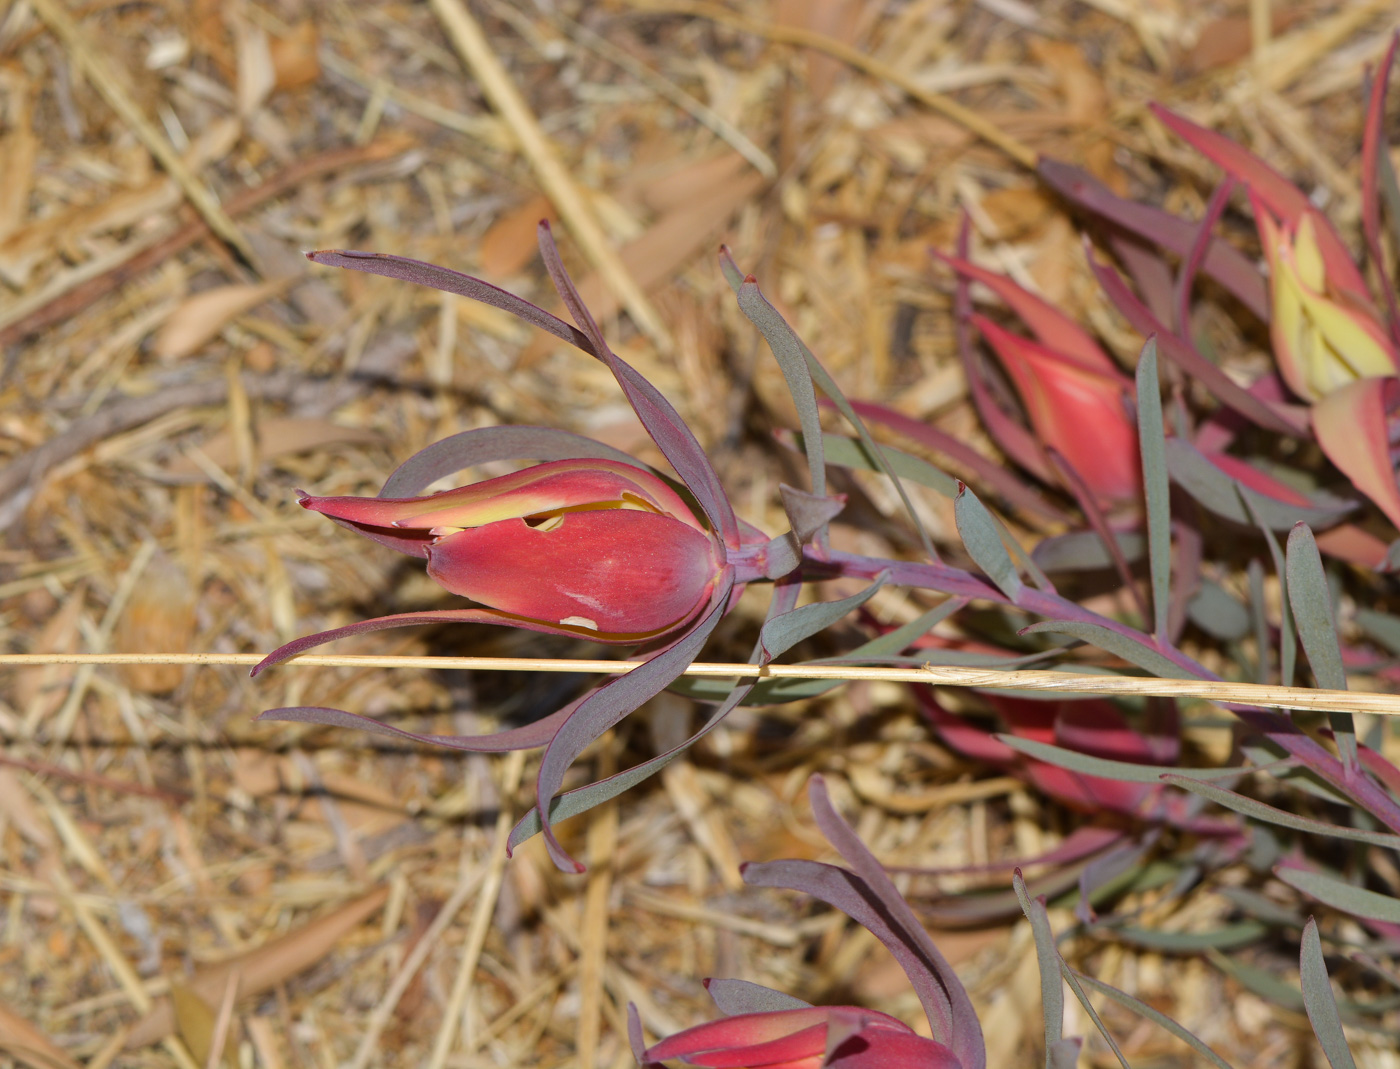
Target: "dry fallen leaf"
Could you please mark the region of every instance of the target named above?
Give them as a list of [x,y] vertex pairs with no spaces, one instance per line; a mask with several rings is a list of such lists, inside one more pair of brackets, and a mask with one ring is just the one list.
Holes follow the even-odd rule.
[[[375,913],[388,898],[389,888],[382,887],[340,907],[333,912],[252,950],[201,971],[185,986],[207,1003],[213,1005],[221,1001],[229,976],[236,970],[240,975],[239,996],[246,998],[262,993],[309,968],[326,955],[339,940]],[[176,1015],[169,999],[162,1001],[134,1026],[126,1042],[126,1049],[137,1049],[158,1042],[171,1034],[175,1027]]]
[[[196,593],[183,567],[163,553],[154,557],[132,595],[120,626],[114,634],[114,646],[118,653],[175,653],[189,651],[195,629]],[[184,666],[163,664],[121,666],[121,675],[131,689],[150,694],[167,693],[177,687],[186,672]]]
[[275,86],[277,90],[290,91],[307,86],[319,78],[321,69],[317,55],[319,36],[314,22],[308,19],[295,25],[286,36],[272,38],[269,47],[272,64],[275,72]]
[[0,241],[19,228],[28,214],[30,193],[33,185],[39,142],[30,124],[30,110],[27,96],[21,96],[11,108],[12,125],[0,140]]
[[155,338],[152,350],[163,359],[176,359],[191,355],[213,338],[234,318],[247,312],[273,296],[289,284],[290,279],[277,279],[260,284],[243,284],[223,286],[203,291],[185,300],[168,318]]
[[32,1069],[81,1069],[80,1064],[70,1055],[51,1041],[48,1037],[0,1001],[0,1052],[15,1059],[21,1064]]
[[557,223],[558,216],[551,202],[543,194],[537,194],[521,205],[504,215],[488,229],[481,241],[478,251],[479,267],[487,277],[499,277],[511,275],[523,268],[537,253],[536,227],[542,218]]
[[[213,1048],[218,1016],[217,1011],[202,997],[188,986],[172,983],[170,991],[177,1031],[195,1059],[202,1066],[207,1066]],[[217,1064],[232,1065],[226,1046],[224,1055]]]

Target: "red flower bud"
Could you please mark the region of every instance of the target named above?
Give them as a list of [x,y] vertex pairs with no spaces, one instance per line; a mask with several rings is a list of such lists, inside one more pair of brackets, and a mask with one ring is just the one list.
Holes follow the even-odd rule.
[[302,497],[301,505],[369,533],[421,540],[430,576],[448,590],[512,617],[613,635],[643,635],[668,630],[686,620],[705,605],[724,563],[721,548],[669,486],[641,468],[602,459],[551,462],[454,490],[417,498]]

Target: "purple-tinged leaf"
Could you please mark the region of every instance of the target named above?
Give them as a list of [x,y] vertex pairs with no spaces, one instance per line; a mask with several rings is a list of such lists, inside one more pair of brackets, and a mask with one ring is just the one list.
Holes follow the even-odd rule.
[[[1316,543],[1308,526],[1300,522],[1290,532],[1286,550],[1287,595],[1299,636],[1319,687],[1334,690],[1347,690],[1347,683],[1333,613],[1330,592]],[[1344,766],[1349,772],[1356,773],[1358,766],[1357,743],[1353,718],[1350,713],[1329,712],[1328,716]]]
[[1202,355],[1191,345],[1171,332],[1132,291],[1112,267],[1099,261],[1086,245],[1089,265],[1108,298],[1138,332],[1145,336],[1157,335],[1160,351],[1190,376],[1200,380],[1217,400],[1264,428],[1293,436],[1306,438],[1309,434],[1306,422],[1281,406],[1271,405],[1237,384],[1216,365]]
[[1400,32],[1395,32],[1380,66],[1370,86],[1362,145],[1361,172],[1362,183],[1361,198],[1363,229],[1371,262],[1377,274],[1381,291],[1385,296],[1392,339],[1400,344],[1400,303],[1387,269],[1381,241],[1380,190],[1382,159],[1387,153],[1384,125],[1386,100],[1390,77],[1400,40]]
[[707,978],[702,983],[719,1010],[728,1016],[786,1010],[810,1008],[811,1004],[788,994],[743,979]]
[[1174,316],[1175,275],[1166,260],[1133,237],[1111,230],[1107,236],[1107,247],[1126,271],[1153,315],[1163,322],[1171,322]]
[[[1069,522],[1068,514],[1048,500],[1038,491],[995,462],[977,452],[955,437],[885,406],[863,401],[852,401],[852,406],[860,415],[871,422],[880,424],[934,451],[942,453],[967,469],[1011,503],[1043,517],[1061,522]],[[947,496],[954,496],[955,488],[946,491]],[[885,447],[891,459],[901,454],[893,454]],[[950,477],[946,477],[950,485],[955,482]]]
[[1168,618],[1169,641],[1173,644],[1178,643],[1185,628],[1190,601],[1195,597],[1200,584],[1204,550],[1204,538],[1197,527],[1197,523],[1189,523],[1184,520],[1174,521],[1172,525],[1175,541],[1173,557],[1173,573]]
[[1251,194],[1288,225],[1296,226],[1304,215],[1312,213],[1317,227],[1317,238],[1329,282],[1363,307],[1370,305],[1370,296],[1364,280],[1340,237],[1328,221],[1317,213],[1305,194],[1263,160],[1223,134],[1199,125],[1153,102],[1149,107],[1155,116],[1180,137],[1248,187]]
[[1139,999],[1093,977],[1076,971],[1075,975],[1080,982],[1122,1006],[1155,1023],[1189,1046],[1195,1051],[1220,1069],[1235,1069],[1194,1034],[1176,1021]]
[[1160,644],[1169,642],[1168,615],[1170,600],[1171,523],[1168,478],[1165,454],[1165,435],[1158,375],[1157,347],[1155,337],[1149,337],[1140,354],[1136,372],[1139,448],[1142,461],[1151,584],[1153,593],[1155,633]]
[[[974,1016],[955,1021],[952,998],[960,992],[963,1016],[975,1014],[965,992],[954,976],[955,992],[948,992],[939,976],[939,963],[946,964],[936,949],[929,955],[932,942],[917,921],[913,922],[923,940],[907,930],[902,916],[891,915],[886,899],[855,872],[833,865],[799,859],[745,864],[741,870],[746,883],[756,886],[779,887],[807,893],[835,907],[872,932],[887,947],[909,976],[929,1018],[935,1039],[951,1048],[965,1069],[985,1069],[985,1054],[980,1029]],[[908,907],[890,887],[891,891],[912,920]]]
[[1316,900],[1350,915],[1367,920],[1400,925],[1400,899],[1371,891],[1317,872],[1285,865],[1275,866],[1274,873],[1280,880]]
[[[674,680],[695,660],[726,609],[733,586],[733,569],[726,566],[706,608],[693,626],[628,674],[609,681],[590,693],[559,728],[544,753],[536,782],[536,813],[543,812],[558,792],[568,767],[596,739]],[[583,867],[562,849],[546,817],[541,827],[551,857],[562,871],[583,872]],[[519,843],[513,832],[511,846]]]
[[1238,523],[1249,524],[1254,520],[1242,503],[1235,487],[1243,485],[1241,475],[1257,485],[1248,487],[1260,519],[1272,530],[1289,530],[1296,522],[1309,522],[1320,526],[1335,524],[1356,508],[1355,503],[1333,499],[1305,504],[1260,492],[1259,485],[1269,485],[1264,474],[1226,455],[1207,456],[1184,439],[1173,437],[1165,440],[1165,455],[1167,468],[1173,480],[1201,505],[1215,514]]
[[[1183,257],[1187,255],[1194,239],[1190,221],[1156,208],[1119,197],[1085,170],[1053,159],[1042,157],[1037,168],[1040,177],[1061,195],[1132,233]],[[1270,319],[1270,303],[1266,285],[1258,270],[1250,260],[1221,238],[1211,240],[1202,267],[1203,271],[1222,285],[1264,322]]]
[[978,498],[961,482],[954,502],[955,520],[959,534],[970,557],[1013,604],[1019,599],[1023,584],[1009,553],[1002,542],[1000,530]]
[[580,698],[549,715],[529,724],[499,732],[480,736],[446,736],[414,733],[372,718],[328,707],[286,707],[265,711],[257,717],[257,721],[277,721],[310,723],[362,731],[383,736],[471,752],[504,752],[545,746],[583,698]]
[[[1053,474],[1043,450],[1034,435],[1009,415],[991,394],[972,337],[973,306],[970,294],[971,279],[960,272],[957,277],[954,301],[954,316],[956,340],[968,387],[983,426],[1006,455],[1044,482],[1053,482]],[[959,229],[957,254],[966,261],[969,241],[969,220],[965,215]]]
[[433,443],[404,461],[388,478],[378,496],[382,498],[417,497],[436,481],[469,467],[501,460],[521,460],[552,461],[574,459],[599,459],[621,462],[647,470],[645,466],[625,452],[584,436],[552,428],[528,426],[499,426],[478,428],[458,433]]
[[[897,473],[885,460],[884,453],[835,381],[802,340],[793,332],[791,336],[806,365],[807,372],[816,388],[820,389],[855,430],[861,442],[881,473],[889,478],[914,526],[929,561],[938,563],[940,558]],[[720,248],[720,261],[722,273],[737,295],[748,277],[738,269],[725,247]],[[803,449],[809,448],[804,440]]]
[[1010,734],[998,733],[992,737],[1011,749],[1041,761],[1079,773],[1118,781],[1160,785],[1162,776],[1180,774],[1185,771],[1201,779],[1230,779],[1264,770],[1257,766],[1184,770],[1179,766],[1154,765],[1108,759],[1065,748],[1030,738]]
[[[769,613],[750,663],[765,664],[794,645],[825,629],[873,596],[882,581],[878,579],[872,586],[848,598],[833,602],[823,602],[795,608],[800,583],[777,584]],[[659,771],[716,727],[753,690],[754,682],[745,682],[733,688],[697,731],[679,745],[639,765],[587,786],[565,793],[554,800],[550,809],[550,820],[558,821],[582,812],[614,797]],[[537,806],[524,815],[512,831],[507,844],[513,848],[543,829]],[[717,615],[700,626],[712,628],[718,619]]]
[[1018,867],[1013,874],[1013,887],[1024,914],[1030,924],[1038,958],[1045,1039],[1047,1069],[1054,1069],[1054,1053],[1063,1038],[1063,983],[1060,967],[1060,958],[1043,898],[1032,899],[1028,893],[1021,871]]
[[608,635],[578,627],[559,626],[508,616],[488,609],[463,609],[459,610],[434,610],[397,614],[365,620],[323,632],[298,638],[271,652],[249,672],[254,677],[269,668],[307,650],[344,637],[400,627],[450,623],[480,623],[585,639],[596,642],[618,645],[637,645],[641,639],[636,635]]
[[[922,1000],[927,1013],[931,1003],[923,997],[926,990],[938,1011],[928,1013],[934,1038],[952,1049],[965,1069],[983,1069],[986,1057],[981,1027],[966,990],[876,858],[833,805],[821,775],[813,775],[809,781],[809,800],[818,828],[848,864],[873,901],[869,903],[887,918],[893,932],[897,933],[910,955],[900,960]],[[912,971],[905,961],[919,963]]]
[[1344,1034],[1340,1017],[1323,956],[1315,920],[1310,917],[1303,931],[1300,950],[1300,977],[1304,1007],[1315,1034],[1332,1069],[1357,1069]]
[[508,292],[474,277],[443,267],[395,255],[349,250],[323,250],[305,253],[307,259],[319,264],[387,277],[458,295],[498,308],[591,354],[591,344],[583,333],[545,310]]
[[651,1069],[662,1064],[647,1058],[645,1040],[639,1015],[634,1003],[628,1002],[627,1031],[629,1044],[635,1060],[642,1069]]
[[1161,678],[1195,679],[1201,677],[1149,646],[1145,641],[1138,641],[1104,625],[1081,621],[1047,620],[1022,628],[1018,633],[1023,635],[1050,632],[1069,635],[1105,650]]
[[973,264],[961,253],[954,258],[933,249],[933,255],[960,275],[987,287],[1005,302],[1032,331],[1041,345],[1070,359],[1081,366],[1111,375],[1118,371],[1118,367],[1088,332],[1074,320],[1046,301],[1024,289],[1009,278]]
[[844,494],[831,496],[811,494],[780,483],[779,488],[780,496],[794,534],[799,544],[804,545],[812,541],[842,510],[847,502]]
[[547,221],[542,221],[538,229],[541,256],[558,293],[591,345],[589,349],[612,373],[647,432],[696,498],[712,526],[726,546],[736,549],[740,543],[737,518],[708,456],[674,408],[656,388],[628,364],[612,352],[563,265]]
[[1206,798],[1223,807],[1253,818],[1302,832],[1392,848],[1400,847],[1400,835],[1344,827],[1327,822],[1299,816],[1188,775],[1169,773],[1161,777],[1162,782],[1177,786]]
[[1197,227],[1189,249],[1184,257],[1175,286],[1174,313],[1178,335],[1184,338],[1191,338],[1190,307],[1195,280],[1212,240],[1211,233],[1227,206],[1236,181],[1228,174],[1214,192]]

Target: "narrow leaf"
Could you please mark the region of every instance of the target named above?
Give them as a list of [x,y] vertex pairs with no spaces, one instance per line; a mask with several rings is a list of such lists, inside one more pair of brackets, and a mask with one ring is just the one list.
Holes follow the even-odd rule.
[[[1235,487],[1242,484],[1183,438],[1173,437],[1165,441],[1165,458],[1170,477],[1201,505],[1218,515],[1238,523],[1247,524],[1253,520],[1240,501]],[[1355,509],[1355,503],[1303,505],[1267,496],[1252,488],[1247,488],[1252,495],[1261,521],[1274,530],[1287,530],[1299,521],[1321,526],[1333,524]]]
[[1159,645],[1169,642],[1168,619],[1170,588],[1171,525],[1168,478],[1165,454],[1165,434],[1160,393],[1156,339],[1150,337],[1141,351],[1136,372],[1139,441],[1143,472],[1155,630]]
[[1333,1069],[1357,1069],[1344,1035],[1339,1013],[1324,960],[1315,920],[1310,917],[1303,931],[1300,952],[1300,977],[1305,1010],[1321,1047]]
[[1269,933],[1269,926],[1257,921],[1244,921],[1217,929],[1201,931],[1165,931],[1158,929],[1113,926],[1102,929],[1124,942],[1137,946],[1175,953],[1196,954],[1206,949],[1228,949],[1257,942]]
[[1257,666],[1255,676],[1255,683],[1265,685],[1269,682],[1270,668],[1270,632],[1266,614],[1263,567],[1257,558],[1251,557],[1247,569],[1247,574],[1250,597],[1250,610],[1257,655]]
[[1357,917],[1400,925],[1400,899],[1368,890],[1323,874],[1289,866],[1277,866],[1274,871],[1278,878],[1320,902]]
[[1018,633],[1023,635],[1050,632],[1066,634],[1101,648],[1131,663],[1160,678],[1196,679],[1200,677],[1156,650],[1104,625],[1081,621],[1047,620],[1022,628]]
[[[1288,597],[1300,639],[1319,686],[1325,689],[1346,690],[1347,683],[1332,611],[1331,597],[1315,539],[1306,524],[1298,523],[1290,533],[1287,545],[1286,562]],[[1344,766],[1350,771],[1356,770],[1358,758],[1354,721],[1351,713],[1329,712],[1328,716]]]
[[[884,460],[887,467],[901,477],[934,490],[950,498],[956,496],[958,481],[923,459],[887,446],[881,446],[883,458],[876,458],[860,440],[825,432],[823,436],[824,450],[828,463],[859,470],[883,473],[879,459]],[[798,448],[805,448],[805,442],[800,434],[791,436]]]
[[[1085,170],[1047,157],[1042,157],[1037,166],[1038,173],[1047,184],[1069,200],[1123,227],[1130,232],[1184,258],[1189,252],[1193,237],[1190,221],[1149,205],[1119,197]],[[1264,322],[1269,320],[1270,303],[1266,285],[1256,266],[1246,257],[1220,237],[1210,241],[1202,266],[1203,271],[1222,285]]]
[[703,981],[705,988],[721,1012],[729,1016],[795,1009],[811,1008],[811,1004],[788,994],[743,979],[709,978]]
[[1022,590],[1022,582],[1009,553],[1003,544],[998,526],[974,493],[960,482],[958,494],[954,501],[955,521],[964,545],[972,559],[1011,602],[1016,603]]
[[822,435],[813,382],[803,352],[804,347],[791,327],[764,296],[755,278],[747,276],[736,293],[739,308],[763,335],[780,368],[797,412],[808,462],[812,493],[824,497],[826,480]]
[[1038,960],[1048,1069],[1053,1069],[1052,1052],[1063,1037],[1063,983],[1060,970],[1060,958],[1043,899],[1029,897],[1020,868],[1013,872],[1013,887],[1023,912],[1030,923]]
[[1177,774],[1163,774],[1162,781],[1204,797],[1226,808],[1256,819],[1312,834],[1394,848],[1400,847],[1400,835],[1343,827],[1327,822],[1299,816],[1187,775]]
[[[884,426],[936,452],[943,454],[975,475],[979,480],[1005,497],[1008,502],[1050,519],[1068,521],[1068,514],[994,460],[983,455],[956,437],[885,406],[862,401],[851,401],[853,409],[865,419]],[[946,496],[954,496],[955,488]]]
[[1189,1046],[1220,1069],[1235,1069],[1194,1034],[1174,1020],[1143,1001],[1087,974],[1076,972],[1076,976],[1083,984],[1103,994],[1111,1000],[1155,1023]]
[[1296,642],[1295,629],[1287,586],[1287,571],[1284,556],[1272,531],[1263,520],[1258,505],[1259,495],[1237,483],[1237,492],[1242,506],[1260,531],[1269,550],[1279,584],[1282,603],[1280,627],[1280,685],[1291,687],[1296,667]]
[[[815,387],[821,390],[856,431],[861,441],[884,475],[889,477],[915,528],[925,552],[930,560],[937,563],[940,558],[922,522],[916,512],[898,476],[884,460],[882,451],[839,387],[803,341],[795,333],[791,336],[796,341]],[[727,249],[722,247],[720,258],[722,272],[737,296],[747,277],[735,265]]]
[[[1041,761],[1079,773],[1118,781],[1154,784],[1159,784],[1164,775],[1178,775],[1184,771],[1180,766],[1149,765],[1103,758],[1064,748],[1035,739],[1007,734],[998,734],[994,737],[1012,749]],[[1201,779],[1227,779],[1250,774],[1260,770],[1252,766],[1212,769],[1189,769],[1190,774]]]
[[[1100,536],[1094,531],[1074,531],[1044,539],[1031,552],[1031,559],[1047,572],[1095,571],[1113,567],[1114,563]],[[1145,539],[1138,532],[1124,531],[1113,531],[1113,537],[1124,560],[1131,563],[1143,558],[1146,548]]]
[[1249,610],[1231,594],[1215,583],[1207,579],[1201,579],[1196,593],[1187,604],[1187,613],[1192,622],[1214,637],[1224,641],[1237,642],[1251,633],[1251,618]]

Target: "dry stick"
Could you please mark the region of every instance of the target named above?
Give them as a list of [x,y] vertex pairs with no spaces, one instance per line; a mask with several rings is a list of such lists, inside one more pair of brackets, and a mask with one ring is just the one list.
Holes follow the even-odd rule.
[[707,0],[627,0],[630,5],[640,10],[658,13],[691,15],[723,23],[778,43],[800,46],[823,52],[871,76],[885,81],[1004,152],[1024,167],[1034,169],[1039,157],[1035,151],[974,111],[959,104],[945,95],[927,90],[896,68],[843,42],[823,34],[799,27],[762,22]]
[[479,81],[484,95],[500,115],[535,172],[544,191],[603,280],[620,299],[635,323],[665,355],[671,353],[675,345],[662,321],[607,238],[529,106],[489,44],[479,24],[460,0],[430,0],[430,5],[464,61]]
[[509,836],[513,822],[510,801],[518,789],[524,768],[524,751],[514,751],[507,757],[503,771],[500,795],[500,806],[494,831],[494,839],[487,863],[487,875],[470,922],[465,946],[457,975],[447,1003],[427,1069],[443,1069],[455,1038],[465,1001],[476,972],[502,884]]
[[[205,220],[196,218],[167,236],[154,238],[147,244],[128,242],[114,251],[112,261],[94,269],[94,274],[70,273],[67,288],[45,295],[33,308],[20,315],[0,314],[0,347],[19,341],[68,319],[104,295],[162,262],[213,232]],[[231,194],[224,209],[232,216],[239,216],[319,176],[344,167],[381,160],[401,151],[405,144],[397,138],[387,138],[367,145],[335,149],[297,162],[255,187]]]
[[[1198,699],[1284,709],[1335,711],[1400,717],[1400,695],[1276,686],[1221,681],[1084,674],[1043,670],[997,670],[956,666],[876,667],[726,663],[694,662],[681,674],[698,677],[833,680],[842,681],[871,680],[1031,691],[1089,693],[1110,696],[1151,696]],[[642,662],[594,660],[471,657],[299,654],[280,663],[300,666],[577,673],[624,675]],[[256,654],[54,654],[0,654],[0,667],[57,664],[153,664],[253,666],[264,659]]]
[[99,93],[126,124],[166,172],[174,179],[214,233],[236,249],[251,266],[255,255],[245,236],[220,205],[213,193],[185,164],[169,141],[143,113],[121,82],[58,0],[31,0],[33,8],[63,42]]

